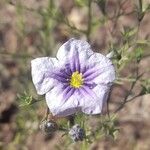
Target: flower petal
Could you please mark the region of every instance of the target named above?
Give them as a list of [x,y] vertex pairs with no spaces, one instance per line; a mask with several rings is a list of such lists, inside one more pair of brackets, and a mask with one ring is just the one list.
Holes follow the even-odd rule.
[[52,71],[56,67],[58,62],[56,58],[44,57],[40,57],[42,58],[37,58],[31,61],[31,69],[32,79],[38,94],[41,95],[45,94],[47,92],[51,89],[56,85],[57,80],[54,79],[49,76],[49,75]]
[[95,88],[90,91],[90,89],[88,89],[88,93],[90,93],[90,95],[93,95],[91,99],[91,96],[89,96],[83,93],[81,93],[85,95],[81,97],[83,98],[78,101],[79,102],[79,106],[77,107],[80,107],[82,111],[83,112],[87,114],[100,114],[102,111],[103,106],[106,101],[107,101],[109,90],[110,88],[106,86],[99,85],[98,84]]
[[86,78],[83,80],[87,83],[92,81],[93,82],[97,84],[106,84],[111,85],[112,83],[115,79],[115,70],[113,65],[110,59],[109,59],[103,55],[99,53],[95,53],[92,55],[91,56],[88,61],[88,69],[86,69],[86,72],[82,75]]
[[85,41],[78,40],[74,39],[70,39],[70,40],[63,44],[59,49],[57,55],[57,57],[59,61],[68,62],[70,64],[71,70],[72,72],[77,71],[82,72],[85,68],[86,61],[87,61],[94,52],[91,50],[91,46]]
[[73,114],[78,111],[78,101],[76,99],[77,94],[74,90],[73,88],[69,88],[69,86],[64,89],[61,85],[59,86],[55,86],[52,90],[47,93],[46,94],[46,101],[49,108],[53,115],[56,116],[60,117],[67,116]]

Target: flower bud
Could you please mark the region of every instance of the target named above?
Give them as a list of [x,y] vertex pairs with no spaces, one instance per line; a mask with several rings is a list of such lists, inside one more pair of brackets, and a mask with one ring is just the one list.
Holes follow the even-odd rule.
[[45,134],[50,134],[54,133],[57,129],[57,125],[56,122],[52,121],[49,121],[45,120],[43,121],[42,121],[39,127]]
[[70,129],[69,134],[71,138],[74,142],[81,141],[85,138],[85,133],[84,129],[83,129],[77,124],[75,125]]

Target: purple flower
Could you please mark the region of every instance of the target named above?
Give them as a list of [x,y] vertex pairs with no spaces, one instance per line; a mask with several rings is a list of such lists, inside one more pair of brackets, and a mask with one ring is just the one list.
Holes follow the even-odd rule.
[[94,53],[91,49],[90,45],[84,41],[74,39],[70,39],[70,40],[63,44],[59,49],[56,58],[47,57],[37,58],[31,61],[32,76],[33,82],[36,88],[38,94],[41,95],[46,94],[46,101],[48,106],[50,110],[54,116],[67,116],[73,114],[78,111],[81,111],[87,114],[97,114],[101,113],[103,105],[106,102],[112,83],[115,79],[115,71],[113,66],[111,60],[99,53]]

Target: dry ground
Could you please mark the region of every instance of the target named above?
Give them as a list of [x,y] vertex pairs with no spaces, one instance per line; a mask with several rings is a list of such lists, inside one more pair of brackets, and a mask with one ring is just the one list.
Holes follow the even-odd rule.
[[[43,52],[39,52],[39,48],[41,44],[41,38],[38,31],[42,25],[42,20],[36,12],[40,7],[42,8],[47,7],[47,0],[20,0],[24,7],[23,10],[16,11],[17,0],[13,0],[9,3],[4,0],[0,0],[0,5],[0,149],[8,150],[15,149],[44,150],[55,149],[57,144],[61,144],[61,149],[63,149],[63,140],[59,134],[47,139],[40,131],[36,130],[28,135],[26,139],[21,143],[21,147],[14,143],[14,138],[17,131],[18,133],[16,122],[16,115],[22,111],[22,110],[18,108],[16,101],[17,93],[24,91],[26,87],[34,89],[31,82],[30,71],[30,63],[31,57],[44,56]],[[114,141],[110,138],[104,138],[94,142],[90,148],[92,150],[150,150],[150,94],[135,98],[136,99],[126,104],[124,108],[117,113],[117,125],[120,129],[117,139]],[[136,13],[130,13],[133,9],[136,2],[127,0],[121,7],[121,10],[128,14],[121,16],[116,22],[113,18],[115,11],[118,7],[118,0],[109,0],[107,4],[106,10],[110,19],[106,24],[98,26],[91,35],[91,43],[94,49],[95,50],[105,54],[108,52],[108,48],[110,41],[119,45],[121,41],[121,31],[124,26],[129,27],[136,27],[138,23]],[[83,7],[77,7],[73,0],[61,0],[56,2],[58,9],[62,11],[65,17],[72,21],[77,28],[86,29],[87,19],[86,9]],[[81,34],[72,34],[72,33],[65,24],[55,21],[51,36],[56,46],[51,48],[51,55],[55,55],[57,48],[63,42],[73,36],[76,36],[84,39],[86,37]],[[123,85],[114,85],[110,100],[110,112],[113,112],[118,106],[125,96],[129,89],[130,83],[125,81]],[[150,36],[150,14],[147,12],[142,21],[139,30],[139,39],[148,39]],[[146,57],[139,63],[139,72],[146,72],[142,78],[145,79],[150,78],[150,72],[147,71],[150,66],[150,51],[148,48],[145,52]],[[132,65],[128,65],[122,70],[121,74],[124,78],[129,74],[134,73],[134,62]],[[96,19],[101,17],[102,13],[97,6],[93,3],[92,8],[92,12]],[[36,113],[36,114],[40,119],[44,112],[44,108],[40,108]],[[38,128],[38,122],[29,123],[27,124],[30,128],[34,127],[36,129]],[[139,91],[141,88],[137,82],[137,85],[133,92],[133,94]],[[21,25],[22,18],[24,18],[25,26]],[[78,149],[73,143],[69,149],[73,148]],[[144,3],[149,3],[148,0]]]

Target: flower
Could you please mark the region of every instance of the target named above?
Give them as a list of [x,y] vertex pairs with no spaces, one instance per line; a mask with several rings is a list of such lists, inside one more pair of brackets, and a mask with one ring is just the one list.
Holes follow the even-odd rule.
[[83,129],[77,124],[75,125],[70,129],[69,134],[71,138],[74,142],[80,141],[84,141],[83,140],[85,137],[85,133],[84,129]]
[[31,61],[31,65],[32,79],[38,94],[41,95],[45,94],[46,101],[48,106],[50,110],[54,116],[67,116],[73,114],[78,111],[81,111],[87,114],[97,114],[101,113],[103,105],[107,100],[110,89],[112,83],[115,79],[115,70],[113,65],[110,59],[99,53],[96,53],[91,50],[91,46],[85,41],[78,40],[74,39],[70,39],[70,40],[63,44],[59,49],[57,53],[56,58],[46,57],[37,58]]

